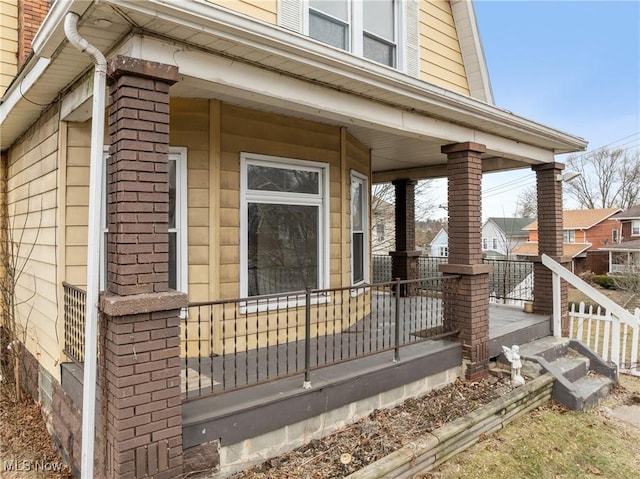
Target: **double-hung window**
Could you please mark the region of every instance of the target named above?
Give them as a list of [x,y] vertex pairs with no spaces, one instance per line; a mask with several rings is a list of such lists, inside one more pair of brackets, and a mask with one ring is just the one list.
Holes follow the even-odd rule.
[[[188,288],[187,227],[187,152],[185,147],[170,147],[168,156],[169,184],[169,193],[168,266],[169,272],[168,284],[169,288],[187,293]],[[103,181],[104,189],[101,208],[102,233],[100,245],[101,263],[103,270],[100,280],[100,286],[102,290],[106,290],[107,276],[107,259],[106,250],[108,229],[107,214],[107,200],[108,188],[106,178],[106,170],[107,153],[104,154]]]
[[252,296],[300,291],[309,288],[322,288],[326,287],[328,228],[327,208],[328,194],[328,169],[325,164],[243,153],[241,160],[241,295]]
[[378,0],[372,1],[350,0],[308,0],[308,33],[310,37],[330,45],[383,64],[393,67],[397,67],[398,19],[396,0]]
[[368,280],[368,246],[369,242],[368,237],[368,190],[366,177],[354,171],[351,174],[351,256],[352,284],[359,284]]
[[346,50],[350,50],[350,4],[345,0],[309,0],[309,15],[308,20],[309,36],[340,49]]
[[566,243],[575,243],[575,230],[563,230],[563,242]]
[[631,235],[638,236],[636,235],[640,235],[640,220],[632,220],[631,225]]

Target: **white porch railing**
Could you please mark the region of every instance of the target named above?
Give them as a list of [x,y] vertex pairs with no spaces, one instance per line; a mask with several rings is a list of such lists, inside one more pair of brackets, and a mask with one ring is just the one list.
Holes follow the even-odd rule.
[[640,375],[638,352],[640,339],[640,309],[636,309],[635,315],[625,309],[559,264],[546,255],[542,255],[542,263],[553,272],[553,299],[554,303],[553,326],[554,336],[561,337],[560,284],[561,279],[566,281],[586,295],[599,305],[595,310],[591,306],[587,312],[583,302],[576,312],[575,305],[570,312],[570,338],[582,341],[597,352],[605,359],[616,364],[619,371]]

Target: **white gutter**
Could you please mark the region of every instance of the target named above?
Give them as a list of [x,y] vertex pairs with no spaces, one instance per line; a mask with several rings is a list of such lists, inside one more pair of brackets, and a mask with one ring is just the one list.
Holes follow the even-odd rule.
[[68,13],[65,18],[64,29],[69,42],[76,48],[92,57],[95,65],[92,114],[91,145],[90,174],[88,216],[87,281],[85,333],[85,348],[83,390],[81,467],[81,478],[86,479],[93,479],[95,427],[96,387],[98,301],[100,270],[99,249],[101,228],[99,215],[102,195],[102,169],[105,101],[106,75],[107,64],[103,54],[78,34],[77,27],[79,16],[75,13]]

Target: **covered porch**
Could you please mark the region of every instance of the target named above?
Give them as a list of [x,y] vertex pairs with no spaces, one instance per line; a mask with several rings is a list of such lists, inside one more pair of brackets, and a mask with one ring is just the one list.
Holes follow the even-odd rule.
[[[33,42],[37,62],[16,81],[3,106],[2,148],[9,147],[51,102],[60,97],[59,212],[56,223],[60,278],[80,287],[97,276],[86,273],[98,264],[105,291],[98,302],[98,290],[88,306],[101,315],[103,424],[108,425],[105,448],[114,474],[148,463],[168,477],[182,473],[183,451],[199,444],[215,449],[215,428],[199,427],[216,416],[233,417],[220,401],[245,404],[253,397],[286,415],[287,408],[277,385],[292,384],[291,401],[313,394],[327,415],[335,410],[331,428],[352,415],[339,401],[373,398],[358,413],[387,402],[441,385],[463,374],[472,381],[486,375],[494,344],[519,342],[501,334],[520,332],[520,312],[489,305],[491,265],[483,264],[481,245],[481,179],[484,172],[531,167],[538,179],[540,251],[562,261],[562,190],[555,155],[585,149],[584,140],[531,121],[472,96],[460,94],[338,50],[282,28],[276,28],[207,2],[155,2],[152,10],[143,2],[125,0],[116,2],[55,2],[45,27]],[[449,261],[436,279],[420,278],[415,240],[415,181],[435,177],[449,178]],[[393,182],[396,193],[396,250],[392,253],[395,284],[370,284],[368,194],[372,183]],[[306,250],[287,249],[315,261],[287,262],[286,288],[271,293],[286,298],[261,298],[251,287],[251,271],[266,269],[252,247],[283,238],[293,246],[301,235],[310,240]],[[109,88],[94,95],[108,101],[108,128],[96,127],[105,111],[92,111],[93,62],[65,40],[63,22],[68,13],[78,21],[78,33],[107,55]],[[566,301],[552,304],[551,275],[538,261],[534,266],[534,312],[543,333],[554,310],[566,311]],[[294,207],[277,210],[279,224],[264,243],[249,222],[258,205],[284,205],[295,194]],[[249,182],[251,171],[303,172],[311,185]],[[57,352],[65,377],[75,353],[86,344],[81,325],[68,330],[76,345]],[[87,225],[104,215],[102,257],[98,262],[97,245],[85,242]],[[257,408],[234,429],[245,434],[261,434],[254,426],[271,411]],[[133,408],[160,412],[132,425]],[[290,227],[301,218],[309,218],[310,229]],[[67,313],[65,302],[58,300],[60,318]],[[62,299],[66,287],[61,281],[55,294]],[[493,317],[502,317],[502,326],[491,326]],[[182,433],[196,424],[200,432]],[[88,249],[95,261],[83,261]],[[369,377],[364,387],[356,378]],[[106,182],[110,194],[100,194]]]

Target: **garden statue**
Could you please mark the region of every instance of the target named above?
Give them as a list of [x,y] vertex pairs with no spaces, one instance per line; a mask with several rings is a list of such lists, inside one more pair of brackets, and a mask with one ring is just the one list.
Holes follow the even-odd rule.
[[524,385],[525,381],[521,374],[522,363],[519,352],[519,346],[515,345],[510,348],[502,345],[502,347],[504,354],[507,359],[511,364],[511,383],[513,387],[518,387]]

